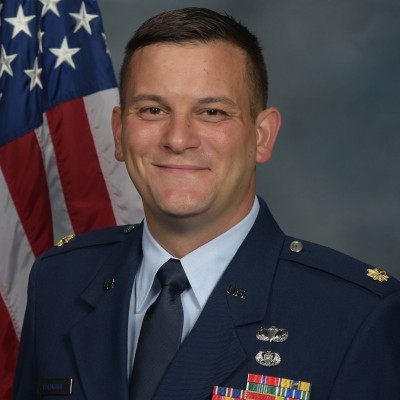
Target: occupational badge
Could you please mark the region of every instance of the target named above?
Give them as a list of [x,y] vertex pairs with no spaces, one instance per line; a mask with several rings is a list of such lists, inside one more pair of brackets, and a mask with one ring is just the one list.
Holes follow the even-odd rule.
[[266,327],[262,327],[257,331],[256,335],[257,339],[262,340],[260,341],[275,342],[284,342],[288,337],[288,332],[287,330],[282,328],[277,328],[276,326]]
[[268,350],[269,351],[260,351],[256,354],[255,359],[259,364],[264,366],[267,367],[272,367],[276,366],[281,363],[281,358],[279,354],[275,352],[272,352]]

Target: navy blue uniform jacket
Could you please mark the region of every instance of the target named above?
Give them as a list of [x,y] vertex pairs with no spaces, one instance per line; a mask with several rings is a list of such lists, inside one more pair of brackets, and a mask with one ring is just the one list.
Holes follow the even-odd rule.
[[[189,400],[211,399],[213,385],[244,389],[248,372],[312,382],[311,400],[367,400],[400,399],[400,284],[391,276],[387,282],[375,281],[367,276],[367,265],[327,248],[306,242],[301,252],[291,252],[290,243],[295,239],[284,236],[263,202],[260,198],[261,208],[256,222],[212,293],[196,324],[176,355],[153,399]],[[20,353],[15,382],[15,400],[40,399],[35,389],[40,378],[73,378],[73,390],[70,396],[46,396],[45,399],[128,400],[127,355],[127,329],[129,304],[134,277],[141,260],[142,224],[127,233],[123,227],[108,228],[82,235],[59,248],[52,249],[37,260],[30,275],[28,303],[21,340]],[[286,329],[290,336],[282,343],[262,342],[255,337],[260,326],[273,326]],[[261,350],[279,353],[282,362],[274,367],[266,367],[256,363],[255,356]],[[230,294],[228,288],[244,288],[245,298]],[[103,283],[115,279],[113,289],[106,290]]]

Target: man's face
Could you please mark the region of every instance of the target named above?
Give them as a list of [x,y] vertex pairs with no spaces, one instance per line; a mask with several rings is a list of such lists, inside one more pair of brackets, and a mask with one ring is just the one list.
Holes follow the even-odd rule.
[[255,192],[255,161],[266,161],[258,149],[263,146],[257,123],[251,118],[247,67],[247,58],[244,52],[236,46],[220,41],[207,44],[153,44],[135,51],[130,64],[130,74],[126,91],[126,106],[123,112],[117,107],[113,112],[113,127],[116,144],[116,159],[125,161],[131,178],[142,197],[147,221],[189,221],[194,224],[218,223],[221,229],[231,226],[246,215],[254,200]]

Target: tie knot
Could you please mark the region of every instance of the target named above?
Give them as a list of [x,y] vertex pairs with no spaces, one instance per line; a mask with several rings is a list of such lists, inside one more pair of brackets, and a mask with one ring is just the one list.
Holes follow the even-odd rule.
[[168,286],[174,290],[180,295],[185,289],[189,288],[190,284],[184,271],[180,261],[175,259],[170,259],[164,264],[163,264],[157,273],[157,277],[162,287]]

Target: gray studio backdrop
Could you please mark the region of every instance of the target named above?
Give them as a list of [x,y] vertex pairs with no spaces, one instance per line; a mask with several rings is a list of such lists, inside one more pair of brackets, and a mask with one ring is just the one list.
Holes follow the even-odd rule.
[[400,0],[291,0],[227,1],[222,0],[202,1],[98,0],[102,13],[109,46],[116,71],[120,66],[126,41],[145,19],[163,10],[191,6],[208,7],[220,12],[226,12],[243,22],[260,38],[268,66],[270,78],[270,105],[278,107],[283,114],[283,124],[272,160],[258,168],[258,193],[265,198],[282,229],[288,234],[332,247],[400,277],[400,99]]

